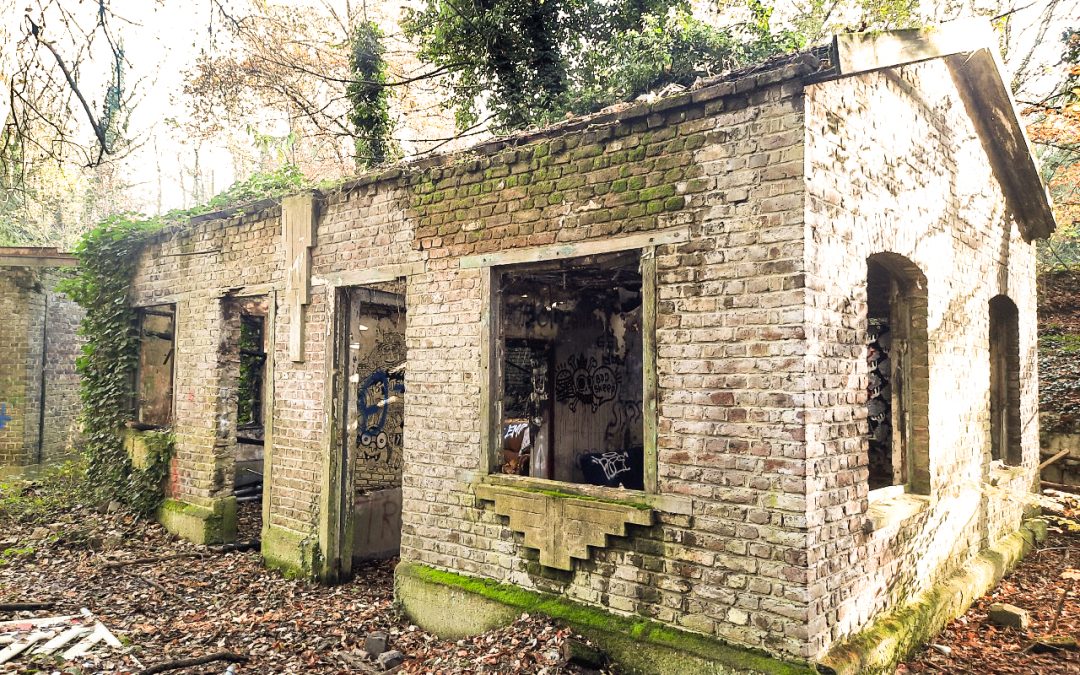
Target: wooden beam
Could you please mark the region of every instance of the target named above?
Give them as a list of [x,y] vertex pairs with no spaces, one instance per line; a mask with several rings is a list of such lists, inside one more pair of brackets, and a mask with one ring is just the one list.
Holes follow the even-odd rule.
[[1046,460],[1039,464],[1038,469],[1041,472],[1045,468],[1053,464],[1064,457],[1070,454],[1071,450],[1067,449],[1056,454],[1052,457]]
[[553,260],[645,248],[664,244],[679,243],[689,241],[689,227],[680,227],[665,230],[625,235],[609,238],[515,249],[462,257],[459,263],[460,267],[464,269],[527,263]]
[[[264,368],[264,389],[263,418],[264,436],[263,459],[262,527],[265,532],[271,525],[273,492],[273,478],[275,383],[276,335],[277,291],[272,289],[268,294],[268,310],[264,326],[267,357]],[[266,542],[268,538],[264,535],[260,540]]]
[[658,493],[658,408],[656,324],[657,299],[655,247],[651,247],[643,252],[640,266],[642,285],[642,359],[643,389],[642,410],[644,430],[643,440],[644,490],[648,493]]
[[304,359],[304,307],[310,303],[311,249],[315,244],[317,223],[315,193],[310,191],[284,198],[281,205],[282,238],[284,245],[286,268],[285,301],[289,308],[289,359],[301,363]]

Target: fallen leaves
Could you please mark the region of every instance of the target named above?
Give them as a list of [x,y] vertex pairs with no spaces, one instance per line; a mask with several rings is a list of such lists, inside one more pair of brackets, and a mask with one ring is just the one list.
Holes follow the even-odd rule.
[[[393,560],[369,563],[359,569],[353,582],[332,587],[287,579],[263,567],[259,552],[250,551],[209,554],[209,550],[172,537],[157,524],[121,512],[105,513],[82,506],[51,512],[46,527],[51,535],[36,543],[33,551],[0,566],[0,600],[15,602],[31,601],[53,603],[53,613],[74,613],[87,606],[127,645],[121,649],[100,649],[67,665],[38,655],[20,663],[21,672],[132,673],[159,664],[227,652],[248,656],[248,663],[234,664],[233,673],[347,673],[380,672],[379,664],[363,650],[365,636],[374,630],[387,633],[389,647],[407,656],[397,673],[554,673],[581,672],[575,667],[560,664],[559,644],[573,633],[544,618],[524,616],[508,627],[458,642],[442,640],[410,624],[393,606]],[[5,538],[20,540],[41,523],[0,523]],[[258,532],[258,502],[242,505],[241,524],[249,532]],[[174,555],[182,557],[111,569],[105,563]],[[226,668],[210,665],[178,672],[222,673]],[[108,549],[96,544],[113,535],[120,543]],[[21,612],[18,617],[41,616],[41,612]]]
[[[1076,582],[1080,572],[1070,565],[1080,560],[1080,535],[1065,528],[1055,528],[1045,543],[1028,555],[1017,568],[986,596],[977,600],[966,614],[951,622],[930,646],[900,667],[896,673],[959,673],[966,672],[1025,675],[1080,674],[1080,653],[1073,648],[1080,633],[1080,588]],[[988,608],[995,603],[1008,603],[1025,609],[1030,613],[1031,623],[1027,631],[995,626],[988,619]],[[1065,507],[1058,517],[1071,522],[1080,511],[1080,498],[1059,495],[1058,503]]]

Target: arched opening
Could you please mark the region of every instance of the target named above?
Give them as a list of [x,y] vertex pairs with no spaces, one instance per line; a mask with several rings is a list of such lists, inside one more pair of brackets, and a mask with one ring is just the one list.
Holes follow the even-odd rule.
[[991,426],[991,460],[1000,460],[1009,465],[1017,465],[1021,463],[1019,345],[1018,308],[1007,296],[999,295],[991,299],[989,303],[990,408]]
[[930,488],[929,461],[927,307],[926,278],[914,263],[896,254],[880,253],[869,257],[867,263],[867,357],[869,369],[867,404],[869,426],[868,457],[870,489],[902,485],[917,493],[928,493]]

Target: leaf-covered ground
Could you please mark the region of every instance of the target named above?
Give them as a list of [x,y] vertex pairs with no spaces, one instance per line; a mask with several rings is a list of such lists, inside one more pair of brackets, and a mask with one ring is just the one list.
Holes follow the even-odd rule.
[[[1080,514],[1080,498],[1058,493],[1061,511],[1047,511],[1051,524],[1050,536],[989,594],[977,600],[966,614],[951,622],[944,631],[916,656],[898,669],[897,674],[924,673],[969,673],[1035,675],[1072,674],[1080,673],[1080,651],[1066,650],[1039,653],[1039,643],[1053,637],[1078,640],[1080,635],[1080,528],[1075,523]],[[1007,603],[1028,611],[1031,621],[1027,630],[1000,627],[988,620],[989,605],[999,602]]]
[[[21,613],[20,617],[70,614],[87,607],[127,645],[122,650],[95,649],[89,657],[67,665],[45,658],[18,660],[4,672],[129,673],[165,661],[226,651],[248,655],[251,661],[234,667],[233,673],[352,673],[379,672],[373,660],[363,650],[365,636],[372,631],[387,631],[391,647],[408,656],[399,673],[559,673],[584,671],[562,662],[559,647],[573,633],[546,618],[522,616],[514,625],[459,642],[441,640],[412,625],[392,607],[393,560],[367,564],[348,585],[329,587],[287,579],[262,567],[258,552],[225,553],[110,569],[106,562],[207,550],[172,537],[158,525],[116,510],[69,505],[64,498],[79,492],[70,475],[58,498],[55,486],[0,485],[0,602],[55,601],[53,610]],[[1062,526],[988,597],[979,600],[967,614],[951,624],[935,643],[899,669],[899,673],[1080,673],[1080,652],[1034,653],[1028,646],[1047,634],[1080,637],[1080,583],[1066,571],[1080,569],[1080,535]],[[988,605],[1001,600],[1031,611],[1033,623],[1027,632],[995,627],[985,619]],[[257,532],[258,504],[250,503],[242,508],[241,527]],[[176,672],[222,675],[228,665],[220,662]],[[1059,588],[1067,592],[1054,629]],[[1072,517],[1080,510],[1080,501],[1072,501]]]
[[[409,657],[398,673],[555,673],[582,672],[560,661],[560,644],[573,633],[544,618],[523,616],[511,626],[460,642],[443,641],[415,627],[392,606],[393,561],[374,562],[362,568],[351,583],[330,588],[285,578],[262,567],[258,552],[228,553],[110,569],[103,566],[110,561],[206,550],[170,536],[156,523],[140,520],[124,512],[101,513],[101,509],[50,503],[29,490],[9,484],[0,488],[0,602],[55,601],[53,610],[19,613],[17,618],[77,613],[87,607],[127,646],[121,651],[97,647],[89,657],[66,665],[47,658],[19,659],[4,672],[129,673],[165,661],[226,651],[249,655],[249,663],[236,665],[234,673],[345,673],[382,672],[363,650],[365,636],[373,630],[389,633],[389,646]],[[223,674],[228,664],[220,662],[176,672]],[[244,506],[241,522],[249,527],[257,516],[257,503]],[[29,510],[20,505],[27,500],[41,502]]]

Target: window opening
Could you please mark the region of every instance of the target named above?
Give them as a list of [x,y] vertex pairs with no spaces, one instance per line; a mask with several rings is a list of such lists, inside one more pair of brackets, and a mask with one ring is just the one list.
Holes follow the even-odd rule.
[[999,295],[990,300],[989,307],[989,318],[991,453],[992,460],[1000,460],[1009,465],[1019,465],[1021,460],[1019,350],[1018,308],[1007,296]]
[[149,429],[167,426],[172,422],[175,313],[174,305],[161,305],[138,309],[139,341],[139,358],[136,374],[136,398],[134,406],[135,428]]
[[498,271],[498,364],[502,438],[497,459],[498,472],[577,483],[643,489],[644,423],[642,413],[643,385],[643,301],[639,251],[505,267]]
[[899,255],[879,254],[868,259],[867,280],[867,360],[868,369],[867,394],[869,486],[871,490],[896,485],[908,485],[921,494],[929,491],[928,426],[928,382],[925,279],[914,265]]

